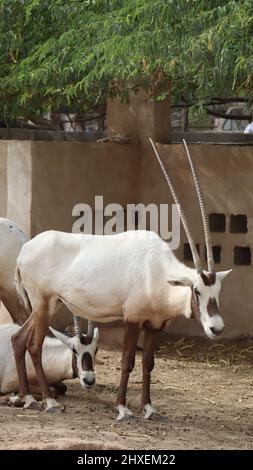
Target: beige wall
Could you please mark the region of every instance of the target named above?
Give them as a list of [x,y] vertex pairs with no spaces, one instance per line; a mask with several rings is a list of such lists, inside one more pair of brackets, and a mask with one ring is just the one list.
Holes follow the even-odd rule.
[[8,143],[7,160],[7,217],[16,222],[28,236],[31,234],[31,230],[32,218],[31,219],[32,203],[32,142],[10,141]]
[[139,178],[139,150],[138,145],[131,145],[131,151],[127,151],[128,146],[119,144],[103,143],[64,143],[32,142],[32,221],[31,234],[33,235],[43,230],[54,228],[61,230],[71,231],[73,222],[72,212],[73,206],[79,203],[86,203],[94,207],[95,195],[103,195],[105,205],[116,201],[124,207],[129,202],[135,202]]
[[[52,228],[70,231],[73,223],[72,208],[74,204],[81,202],[93,205],[95,195],[104,195],[104,203],[117,202],[125,205],[129,202],[157,203],[171,201],[168,190],[157,162],[149,147],[130,144],[95,143],[21,142],[0,142],[0,177],[8,189],[5,196],[3,189],[2,215],[7,204],[6,214],[16,222],[30,235]],[[252,184],[253,162],[253,146],[202,145],[192,144],[190,148],[197,167],[209,212],[226,214],[227,225],[225,233],[212,233],[213,244],[221,245],[221,263],[216,266],[218,270],[233,268],[232,274],[226,279],[221,297],[221,309],[224,313],[227,337],[253,334],[252,292],[253,266],[233,266],[233,250],[235,245],[253,247],[253,199]],[[169,169],[191,222],[196,241],[200,244],[202,258],[204,247],[200,215],[185,154],[182,145],[159,145],[161,154]],[[248,218],[248,234],[231,234],[229,230],[229,218],[231,214],[245,214]],[[184,334],[202,334],[202,330],[194,321],[178,320],[170,327],[170,332]],[[176,255],[182,260],[184,235],[182,232],[182,243]]]
[[[26,232],[28,236],[32,236],[44,230],[52,229],[71,231],[73,221],[72,210],[74,205],[80,203],[86,203],[94,207],[95,195],[103,195],[105,205],[111,202],[118,202],[124,206],[129,202],[135,202],[139,178],[139,145],[131,145],[131,151],[128,152],[125,145],[116,144],[63,142],[36,142],[10,141],[7,146],[7,142],[0,142],[0,159],[7,153],[8,158],[7,169],[6,187],[7,210],[1,212],[12,219]],[[6,173],[0,172],[1,178],[4,179]]]

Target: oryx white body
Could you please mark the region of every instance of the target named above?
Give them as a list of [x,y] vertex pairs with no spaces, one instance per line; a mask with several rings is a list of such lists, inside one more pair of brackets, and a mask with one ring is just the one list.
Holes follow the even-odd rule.
[[0,218],[0,299],[8,310],[14,322],[22,324],[28,316],[28,314],[20,303],[16,290],[14,282],[14,276],[17,258],[23,245],[28,239],[24,232],[12,221],[6,218]]
[[[179,276],[189,274],[194,277],[195,272],[178,261],[162,240],[155,233],[143,231],[135,232],[127,232],[112,236],[99,236],[72,234],[53,231],[49,231],[38,235],[25,246],[20,255],[17,263],[25,289],[33,307],[45,297],[50,297],[50,312],[54,315],[56,303],[60,299],[76,315],[96,321],[107,322],[123,318],[133,322],[141,321],[144,312],[143,321],[147,319],[147,310],[149,314],[149,318],[158,328],[168,316],[170,310],[170,317],[182,314],[190,315],[190,287],[170,287],[167,282],[171,277],[175,278],[176,270]],[[158,311],[165,311],[163,316],[155,316]]]
[[[46,337],[43,346],[43,356],[42,354],[43,365],[47,379],[49,385],[55,385],[62,381],[73,378],[72,358],[73,354],[69,348],[56,338],[52,338]],[[18,379],[15,360],[11,340],[11,336],[19,331],[20,327],[14,324],[8,324],[4,325],[0,325],[0,394],[14,393],[18,393]],[[26,354],[26,365],[29,385],[38,385],[36,374],[28,351]]]
[[[140,324],[148,320],[156,328],[160,328],[164,321],[168,321],[180,315],[190,318],[191,314],[191,299],[192,293],[189,284],[196,284],[198,277],[196,270],[190,268],[179,262],[166,243],[155,232],[144,231],[131,231],[111,236],[82,235],[51,231],[45,232],[37,236],[23,247],[17,263],[26,292],[33,308],[42,303],[44,298],[49,299],[49,314],[54,315],[57,302],[61,300],[74,314],[84,318],[100,322],[108,322],[119,319]],[[207,334],[212,337],[212,332],[208,330],[213,326],[214,318],[204,317],[202,323]],[[217,298],[220,290],[220,283],[218,282],[212,287],[213,291],[212,297]],[[187,281],[188,286],[171,286],[168,281]]]

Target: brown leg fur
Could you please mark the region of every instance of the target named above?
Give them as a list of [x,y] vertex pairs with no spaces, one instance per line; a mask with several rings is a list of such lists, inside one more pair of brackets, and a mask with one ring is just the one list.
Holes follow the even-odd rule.
[[48,315],[46,306],[43,306],[43,308],[38,309],[34,315],[33,326],[27,339],[27,348],[31,356],[41,390],[43,400],[46,400],[48,398],[53,398],[52,394],[49,387],[47,383],[46,377],[42,365],[42,348],[43,344],[47,331],[49,323]]
[[18,377],[19,383],[19,394],[20,398],[22,398],[29,393],[29,388],[26,367],[25,360],[25,356],[27,348],[26,346],[27,338],[30,334],[31,330],[32,330],[33,316],[31,316],[17,333],[13,335],[11,339],[14,352],[15,359]]
[[138,339],[140,332],[140,328],[138,324],[135,324],[126,322],[124,326],[124,339],[122,360],[121,373],[121,377],[118,395],[117,398],[117,405],[126,405],[126,394],[129,376],[132,371],[134,367],[135,361],[135,357]]
[[143,372],[142,395],[142,408],[146,405],[151,403],[150,394],[150,390],[151,372],[154,366],[154,355],[155,343],[156,331],[151,328],[147,327],[145,328],[144,339],[142,359]]
[[25,362],[25,355],[27,349],[31,356],[37,375],[38,381],[42,394],[43,399],[52,398],[52,394],[48,386],[42,365],[41,359],[43,342],[48,328],[48,316],[46,306],[43,306],[31,315],[27,321],[20,330],[16,334],[12,336],[12,343],[14,351],[19,382],[19,395],[21,398],[30,393]]

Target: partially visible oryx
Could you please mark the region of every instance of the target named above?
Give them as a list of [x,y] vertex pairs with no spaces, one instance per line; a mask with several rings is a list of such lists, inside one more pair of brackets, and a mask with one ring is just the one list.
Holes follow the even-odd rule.
[[28,238],[22,230],[12,221],[6,218],[0,218],[0,299],[10,314],[14,322],[21,325],[25,322],[30,313],[26,311],[17,294],[14,281],[14,276],[17,258],[24,243],[28,241]]
[[[65,393],[66,387],[62,381],[79,377],[81,384],[83,388],[90,388],[95,382],[94,363],[98,340],[98,329],[95,328],[93,334],[75,336],[71,338],[51,328],[56,338],[46,337],[43,346],[42,357],[43,366],[45,373],[47,382],[51,388],[52,394]],[[20,326],[13,324],[0,325],[0,395],[12,394],[18,392],[18,379],[15,360],[11,340],[12,334],[17,334],[20,330]],[[39,386],[37,377],[29,354],[26,354],[26,367],[29,386],[32,393],[37,394],[41,394],[41,390]],[[9,402],[20,406],[20,400],[18,396],[9,397]],[[24,402],[24,407],[29,407],[38,406],[36,402],[30,402],[28,398]],[[50,411],[55,411],[54,407],[50,406]]]
[[[23,245],[28,241],[28,237],[14,222],[6,218],[0,218],[0,299],[4,304],[14,323],[0,325],[0,395],[18,392],[18,378],[16,368],[15,359],[11,342],[11,336],[19,331],[21,326],[27,319],[31,312],[25,308],[19,297],[15,287],[14,276],[17,258]],[[46,337],[43,346],[43,364],[48,384],[55,389],[53,393],[62,393],[66,391],[66,386],[61,382],[68,379],[79,376],[82,387],[87,389],[95,383],[94,360],[98,339],[98,329],[93,330],[93,325],[89,323],[88,335],[81,334],[76,318],[75,320],[76,335],[71,338],[55,330],[51,329],[54,334],[58,339]],[[40,394],[40,390],[35,371],[30,356],[26,353],[26,363],[28,382],[33,393]],[[9,399],[18,405],[16,397]]]
[[63,302],[74,314],[87,319],[102,322],[123,319],[125,327],[121,377],[117,399],[118,419],[124,419],[133,414],[126,405],[126,393],[129,375],[134,366],[137,341],[141,330],[144,330],[142,404],[147,419],[155,412],[150,399],[150,374],[154,365],[154,345],[156,333],[164,328],[170,320],[180,315],[190,318],[194,316],[200,321],[208,337],[217,338],[225,327],[219,312],[219,295],[222,281],[229,271],[215,273],[212,249],[210,242],[206,213],[196,174],[187,148],[187,152],[200,204],[204,227],[208,266],[208,271],[203,270],[198,252],[190,232],[189,226],[180,205],[170,179],[161,161],[155,145],[151,142],[155,153],[161,165],[176,203],[186,232],[193,257],[195,270],[179,262],[166,243],[156,233],[145,231],[132,231],[110,236],[83,235],[51,231],[42,233],[24,245],[18,258],[16,276],[17,288],[25,303],[32,306],[32,315],[22,328],[13,338],[13,343],[20,385],[19,394],[24,401],[33,404],[34,400],[30,394],[27,379],[24,357],[27,349],[30,353],[48,410],[59,405],[50,401],[50,392],[41,362],[42,346],[47,329],[59,303]]

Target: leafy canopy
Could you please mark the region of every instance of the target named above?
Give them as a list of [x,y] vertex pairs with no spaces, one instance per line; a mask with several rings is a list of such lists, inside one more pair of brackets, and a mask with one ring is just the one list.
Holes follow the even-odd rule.
[[56,110],[62,105],[69,105],[82,110],[103,103],[107,96],[119,94],[123,97],[127,96],[130,84],[137,90],[139,86],[144,86],[163,99],[162,86],[168,78],[172,80],[174,99],[194,103],[200,108],[214,97],[241,96],[253,101],[252,75],[253,71],[253,0],[77,0],[0,0],[0,119],[11,118],[21,115],[29,117],[46,110]]

